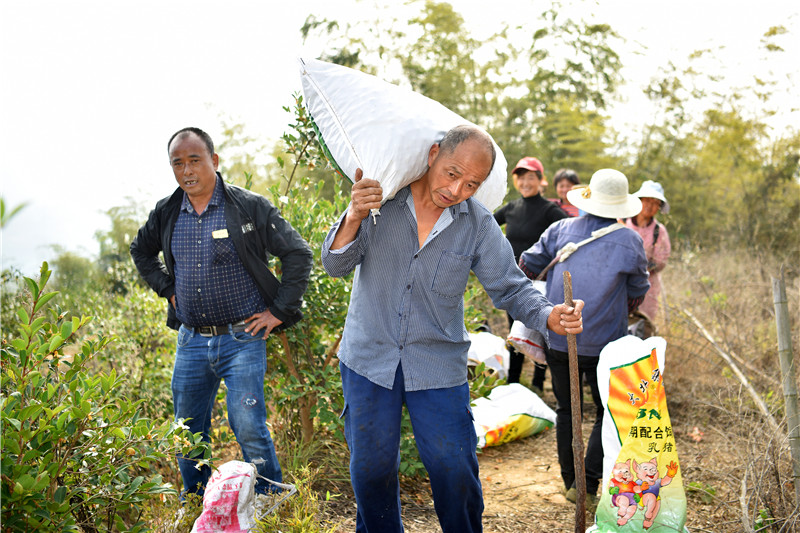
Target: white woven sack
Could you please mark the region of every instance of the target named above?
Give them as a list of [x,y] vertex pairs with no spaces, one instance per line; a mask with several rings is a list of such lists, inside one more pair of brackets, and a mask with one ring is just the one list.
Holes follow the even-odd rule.
[[504,340],[500,337],[488,332],[483,331],[475,333],[469,333],[469,338],[471,343],[468,352],[468,360],[478,363],[484,363],[486,367],[496,370],[499,378],[505,379],[507,377],[509,365],[509,353],[506,347]]
[[[537,363],[546,364],[545,354],[543,349],[545,345],[545,339],[543,334],[536,330],[528,328],[522,321],[515,320],[512,324],[507,340],[510,345],[519,352],[532,357]],[[546,282],[542,280],[532,280],[532,284],[535,289],[543,295],[546,291]]]
[[191,533],[244,533],[257,525],[255,518],[255,497],[254,490],[256,482],[257,472],[253,464],[240,461],[228,461],[214,471],[208,482],[203,499],[203,512],[194,523]]
[[[305,104],[334,160],[350,181],[354,180],[356,169],[361,167],[364,177],[379,181],[383,189],[383,202],[393,198],[397,191],[419,178],[427,168],[427,159],[431,146],[440,141],[446,132],[456,126],[471,123],[437,102],[411,90],[384,81],[374,76],[342,66],[314,59],[299,58],[299,63]],[[506,160],[495,142],[496,161],[487,179],[473,196],[492,212],[500,206],[506,193]]]
[[493,388],[488,397],[479,397],[472,403],[473,423],[479,440],[478,447],[483,449],[487,444],[487,433],[500,429],[505,432],[517,433],[511,439],[528,436],[556,424],[556,413],[535,393],[518,383],[512,383]]

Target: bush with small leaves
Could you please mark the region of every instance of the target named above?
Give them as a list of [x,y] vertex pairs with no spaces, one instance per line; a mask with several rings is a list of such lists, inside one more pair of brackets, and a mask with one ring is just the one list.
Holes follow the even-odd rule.
[[91,373],[88,364],[111,340],[102,336],[81,340],[81,331],[92,317],[70,317],[51,303],[58,293],[44,291],[51,272],[44,262],[39,281],[25,277],[30,301],[18,308],[14,323],[4,323],[0,359],[0,403],[2,407],[3,448],[1,474],[2,521],[3,531],[144,531],[148,526],[140,519],[144,500],[178,492],[155,472],[154,464],[167,457],[200,449],[206,462],[210,454],[198,435],[189,434],[184,425],[171,422],[157,423],[141,415],[142,398],[132,399],[122,391],[126,381],[114,371]]

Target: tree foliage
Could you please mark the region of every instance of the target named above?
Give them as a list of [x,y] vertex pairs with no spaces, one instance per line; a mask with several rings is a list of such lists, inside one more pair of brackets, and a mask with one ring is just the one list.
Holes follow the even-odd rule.
[[[543,160],[547,171],[568,166],[586,174],[615,161],[607,152],[612,138],[602,112],[608,105],[620,80],[621,63],[613,48],[617,34],[607,25],[591,24],[562,16],[553,8],[544,12],[539,19],[514,27],[504,27],[487,38],[478,40],[466,28],[463,18],[450,3],[428,0],[409,3],[418,11],[409,21],[390,20],[350,21],[343,25],[309,16],[301,31],[306,39],[323,39],[326,43],[323,59],[366,71],[407,86],[441,103],[456,113],[488,130],[502,149],[510,164],[524,156],[536,155]],[[380,39],[368,38],[380,34]]]
[[[670,216],[663,216],[680,243],[690,246],[742,245],[754,248],[757,253],[775,253],[795,262],[798,258],[798,201],[797,130],[776,137],[765,121],[777,113],[771,97],[782,88],[776,73],[754,73],[752,83],[727,89],[724,76],[708,73],[720,70],[714,49],[695,51],[681,67],[674,57],[644,90],[655,110],[653,117],[643,117],[638,140],[630,131],[621,136],[609,128],[607,115],[621,83],[618,33],[609,26],[566,17],[557,4],[543,12],[537,20],[503,27],[485,38],[475,38],[452,3],[422,0],[408,3],[409,20],[388,19],[331,21],[309,17],[301,30],[304,38],[325,42],[322,58],[369,72],[421,92],[485,128],[493,135],[511,165],[522,156],[534,155],[543,161],[547,175],[562,167],[574,168],[585,181],[597,168],[616,167],[628,174],[633,191],[647,178],[662,182],[673,209]],[[766,64],[785,51],[781,40],[789,38],[784,27],[775,25],[764,34],[760,51]]]
[[[645,179],[658,180],[664,185],[672,210],[669,216],[670,230],[683,245],[712,249],[719,246],[744,248],[753,256],[769,254],[795,265],[800,258],[800,137],[800,132],[791,129],[777,137],[771,132],[767,121],[774,113],[770,96],[774,81],[755,76],[752,85],[724,92],[719,89],[720,78],[705,74],[704,64],[714,52],[703,50],[691,54],[687,67],[679,68],[670,62],[645,91],[655,105],[656,113],[645,127],[641,142],[632,151],[635,155],[626,171],[635,186]],[[773,28],[765,34],[764,47],[770,55],[781,53],[782,48],[768,46],[772,39],[783,35],[779,28]]]

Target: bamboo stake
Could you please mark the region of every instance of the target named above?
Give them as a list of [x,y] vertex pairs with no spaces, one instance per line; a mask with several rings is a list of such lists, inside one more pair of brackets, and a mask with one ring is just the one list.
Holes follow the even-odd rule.
[[772,277],[773,292],[778,340],[778,351],[780,363],[791,454],[793,461],[793,473],[795,493],[795,506],[800,505],[800,413],[798,413],[798,397],[793,359],[787,297],[785,286],[784,273],[782,267],[780,279]]
[[[572,430],[572,445],[577,496],[576,500],[575,523],[575,533],[585,533],[585,511],[586,487],[583,444],[582,431],[581,395],[581,390],[576,339],[575,335],[567,333],[570,379],[570,387]],[[573,306],[571,275],[569,271],[564,271],[563,275],[564,295],[565,305]]]
[[781,434],[781,429],[770,412],[763,400],[730,356],[720,348],[716,342],[705,328],[689,310],[685,309],[683,311],[692,321],[701,333],[710,343],[731,369],[733,373],[742,384],[754,401],[757,407],[771,427],[775,434]]

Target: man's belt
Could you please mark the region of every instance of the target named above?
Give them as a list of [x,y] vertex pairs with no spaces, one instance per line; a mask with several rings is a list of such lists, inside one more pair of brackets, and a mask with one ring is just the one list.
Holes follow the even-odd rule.
[[245,321],[241,321],[234,324],[223,325],[219,326],[201,326],[193,328],[195,332],[203,336],[208,337],[227,334],[231,332],[234,333],[244,332],[247,325]]

